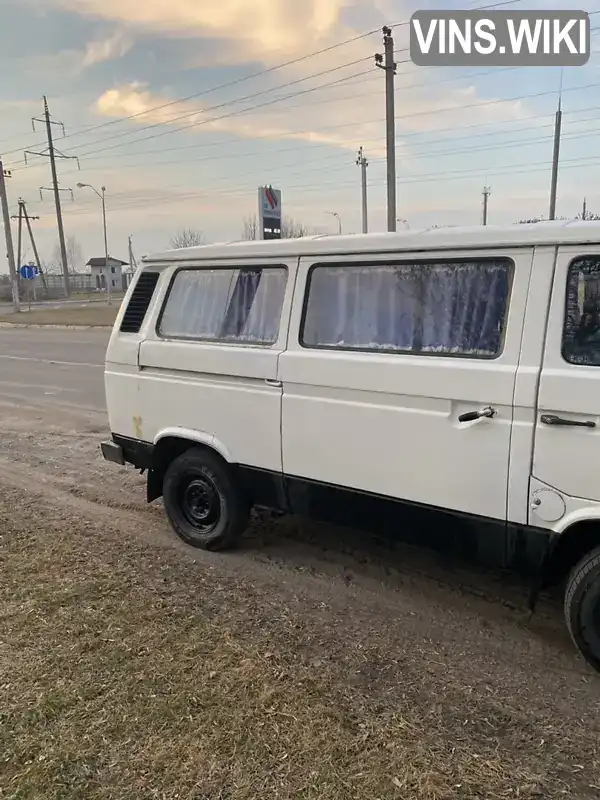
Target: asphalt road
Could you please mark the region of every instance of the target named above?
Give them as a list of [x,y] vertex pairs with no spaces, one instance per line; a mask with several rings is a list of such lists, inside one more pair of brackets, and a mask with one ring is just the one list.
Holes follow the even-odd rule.
[[37,329],[8,329],[0,329],[0,398],[11,402],[40,403],[98,411],[105,411],[103,374],[105,353],[109,335],[108,331]]

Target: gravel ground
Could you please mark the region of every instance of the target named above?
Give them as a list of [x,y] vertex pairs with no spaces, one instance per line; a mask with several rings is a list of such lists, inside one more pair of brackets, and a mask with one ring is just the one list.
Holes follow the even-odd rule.
[[445,563],[429,553],[305,522],[256,518],[241,548],[233,554],[206,554],[180,545],[171,532],[159,504],[145,505],[143,477],[101,461],[98,445],[107,424],[103,413],[51,405],[52,398],[29,404],[0,402],[0,798],[165,798],[249,800],[253,798],[402,798],[597,798],[600,794],[600,679],[577,656],[565,632],[560,607],[548,597],[531,620],[525,609],[526,589],[512,578]]

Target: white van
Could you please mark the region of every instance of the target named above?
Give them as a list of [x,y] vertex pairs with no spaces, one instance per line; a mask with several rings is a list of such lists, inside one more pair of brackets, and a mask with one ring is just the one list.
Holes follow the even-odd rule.
[[233,545],[246,526],[253,505],[359,526],[405,525],[402,509],[433,509],[441,535],[458,533],[477,557],[506,566],[532,565],[536,572],[532,604],[540,588],[566,580],[565,611],[572,638],[589,663],[600,671],[600,224],[581,222],[466,228],[207,245],[146,257],[119,310],[106,355],[106,394],[112,440],[101,444],[105,459],[147,470],[147,500],[161,497],[174,531],[192,546],[215,550]]

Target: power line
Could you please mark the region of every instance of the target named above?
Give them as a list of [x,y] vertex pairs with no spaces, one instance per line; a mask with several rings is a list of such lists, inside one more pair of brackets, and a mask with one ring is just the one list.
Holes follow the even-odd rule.
[[[340,42],[273,66],[201,91],[133,114],[93,126],[84,126],[63,138],[73,138],[95,130],[99,130],[135,119],[145,115],[225,89],[274,72],[318,56],[363,39],[380,32],[380,26]],[[473,10],[484,10],[490,8],[496,8],[521,2],[521,0],[503,0],[503,1],[474,8]],[[389,27],[394,29],[410,24],[408,19],[394,24]],[[4,155],[10,155],[15,152],[20,152],[23,148],[18,148],[12,151],[7,151]],[[36,147],[42,146],[44,142],[30,145]],[[11,139],[0,142],[2,144],[17,137],[11,137]],[[403,48],[404,52],[409,48]]]
[[[158,122],[145,126],[134,131],[126,131],[89,143],[75,145],[74,149],[91,146],[145,131],[163,127],[184,119],[203,114],[255,98],[285,88],[353,66],[368,61],[368,56],[329,69],[320,71],[309,76],[293,80],[270,89],[263,90],[242,97],[227,101],[205,109],[196,109],[163,122]],[[211,119],[179,128],[166,130],[158,134],[133,140],[134,142],[147,140],[174,133],[214,121],[211,117]],[[333,85],[365,74],[364,70],[352,76],[348,76],[325,85]],[[313,87],[297,93],[298,95],[314,91],[323,87]],[[275,98],[263,105],[268,105],[288,98]],[[101,150],[113,149],[124,145],[117,144]],[[295,92],[287,97],[296,96]],[[256,107],[262,107],[262,103]]]
[[[515,119],[503,120],[442,128],[434,128],[427,131],[408,131],[397,135],[397,141],[426,136],[433,134],[466,130],[478,130],[492,126],[516,125],[533,120],[550,119],[554,113],[532,115]],[[122,153],[110,155],[98,155],[99,160],[114,158],[130,158],[138,156],[152,157],[156,154],[171,152],[228,147],[246,143],[240,142],[218,141],[220,142],[204,142],[170,148],[163,148],[135,153]],[[223,155],[212,155],[205,158],[195,158],[193,164],[207,160],[231,159],[259,155],[261,151],[229,152]],[[288,141],[304,133],[316,133],[334,130],[341,126],[327,126],[319,128],[314,128],[281,137]],[[313,149],[322,148],[332,149],[344,146],[331,142],[307,142],[303,144]],[[285,148],[273,148],[269,150],[269,157],[279,153],[293,152],[297,151],[297,145]],[[371,143],[380,141],[381,137],[370,139],[361,138],[346,141],[344,145],[353,145],[363,142]],[[152,159],[153,166],[187,163],[187,159],[181,160],[157,161]],[[597,114],[595,116],[578,120],[566,120],[564,125],[570,125],[597,120]],[[600,106],[570,110],[570,115],[600,110]],[[120,169],[143,167],[143,161],[127,164],[119,164]],[[252,141],[272,140],[272,133],[260,136],[253,137]],[[476,134],[480,136],[502,136],[505,132],[499,131]],[[532,125],[525,128],[506,131],[507,135],[532,129]],[[443,143],[449,140],[445,138],[424,142],[428,144]],[[473,134],[462,137],[452,137],[452,141],[474,138]],[[553,122],[535,128],[553,127]],[[340,127],[359,124],[355,122],[345,123]],[[102,166],[96,167],[90,166],[90,170],[100,170]]]
[[[491,106],[506,103],[514,102],[519,100],[536,98],[555,94],[554,89],[549,91],[527,94],[509,98],[502,98],[498,99],[436,109],[425,111],[414,112],[395,118],[400,121],[417,117],[445,113],[452,111]],[[583,90],[600,86],[600,81],[592,84],[564,89],[563,92]],[[332,126],[327,129],[329,130],[351,127],[356,127],[360,122],[355,120],[338,126]],[[210,121],[216,121],[232,115],[225,115],[225,117],[220,117]],[[113,147],[108,147],[95,152],[100,153]],[[372,121],[370,122],[384,122],[385,118]],[[81,155],[82,159],[86,154]]]
[[[396,117],[400,121],[417,117],[445,113],[452,111],[474,108],[485,107],[514,102],[525,99],[529,99],[556,94],[555,90],[526,94],[508,98],[499,98],[492,100],[481,101],[474,103],[416,112]],[[563,89],[563,93],[575,91],[580,91],[591,88],[596,88],[600,83],[595,83]],[[326,130],[340,129],[350,127],[356,127],[361,121],[354,120],[350,122],[335,126],[330,126]],[[232,112],[232,113],[206,121],[202,125],[239,114],[241,112]],[[93,155],[112,149],[113,146],[96,151]],[[303,90],[303,93],[314,91],[319,87]],[[297,133],[291,132],[289,138],[298,137]],[[369,122],[383,122],[385,118]],[[268,101],[268,105],[278,101]],[[307,133],[316,131],[308,129]],[[84,154],[80,157],[92,154]]]
[[[123,202],[114,205],[114,210],[139,210],[152,209],[163,204],[170,204],[180,202],[188,202],[194,199],[209,199],[216,192],[214,191],[201,193],[195,192],[178,195],[153,196],[141,201]],[[437,174],[427,177],[416,176],[413,178],[401,180],[401,184],[440,183],[450,181],[471,180],[475,182],[480,180],[481,170],[474,170],[468,173],[453,175],[448,177]],[[548,171],[548,163],[543,161],[543,166],[514,170],[512,166],[499,168],[500,172],[490,172],[487,176],[509,177],[516,175],[532,174]],[[561,165],[561,169],[589,168],[600,164],[600,159],[594,158],[590,160],[582,159],[575,159],[575,163],[564,162],[565,166]],[[288,185],[285,190],[292,190],[297,194],[303,194],[307,192],[314,192],[314,186],[298,186]],[[330,184],[320,184],[320,188],[327,186],[334,188],[343,188],[355,186],[355,181],[337,182]],[[85,216],[95,212],[91,209],[75,209],[69,212],[69,217],[76,216]],[[247,193],[220,192],[224,197],[241,196],[246,197]],[[370,186],[385,187],[385,181],[370,182]],[[510,174],[506,173],[507,168],[511,170]]]
[[[118,144],[114,144],[98,150],[80,154],[81,159],[88,155],[108,151],[118,147],[127,146],[159,137],[163,135],[174,133],[194,127],[211,123],[247,112],[251,110],[276,103],[289,98],[314,92],[326,87],[338,84],[366,74],[366,70],[346,77],[315,87],[311,87],[291,94],[282,98],[275,98],[264,103],[253,106],[249,109],[244,109],[217,117],[212,117],[182,128],[168,130],[146,137]],[[231,104],[239,101],[230,101],[211,108],[197,111],[183,116],[187,117],[205,113],[214,109]],[[129,135],[133,132],[128,132],[119,135],[95,142],[78,145],[74,149],[81,147],[91,147],[92,145],[108,141],[114,138],[118,138],[122,135]],[[342,65],[342,67],[338,67],[319,73],[313,75],[306,78],[291,82],[290,85],[342,68],[349,65]],[[157,123],[147,128],[154,128],[168,123]],[[358,61],[364,61],[367,59],[361,59]],[[267,92],[260,92],[259,94],[264,94]],[[240,101],[246,99],[241,97]],[[146,128],[140,129],[145,130]]]
[[[96,156],[100,153],[119,147],[135,144],[139,141],[142,142],[172,133],[206,124],[210,124],[230,117],[252,112],[260,108],[278,103],[294,97],[318,91],[325,88],[332,87],[346,81],[351,80],[367,73],[358,73],[357,75],[349,76],[330,82],[298,92],[293,93],[287,96],[280,98],[275,98],[265,103],[257,104],[246,109],[217,117],[213,117],[193,124],[172,130],[166,130],[161,133],[124,143],[110,146],[94,151],[90,151],[81,155],[83,156],[92,155]],[[521,96],[517,98],[502,98],[492,101],[483,101],[483,103],[474,104],[470,104],[467,108],[480,105],[509,102],[519,99],[525,99],[529,97],[536,97],[554,94],[553,89],[552,91]],[[291,82],[276,88],[281,88],[304,81],[353,64],[358,63],[365,59],[360,59],[355,62],[350,62],[347,64]],[[250,95],[245,98],[241,98],[221,104],[217,108],[236,103],[266,93],[271,90],[263,90],[263,91]],[[399,119],[403,119],[422,114],[436,113],[465,107],[464,105],[459,107],[452,107],[431,112],[416,112],[416,114],[405,115]],[[214,109],[206,109],[200,112],[195,111],[177,118],[173,121],[209,111]],[[163,126],[171,123],[161,122],[147,127],[142,130]],[[572,91],[580,89],[591,88],[589,85],[582,87],[569,87],[566,91]],[[87,143],[76,147],[91,147],[94,143]],[[119,134],[115,137],[108,138],[117,138],[123,135],[129,135],[130,131],[125,134]],[[103,139],[95,143],[101,143],[109,140]],[[410,90],[411,86],[400,88]],[[459,76],[460,80],[468,76]],[[124,154],[115,154],[118,155],[126,155]],[[487,74],[491,74],[490,70]],[[441,83],[446,81],[438,81]]]
[[[121,197],[121,207],[136,208],[147,202],[151,204],[163,198],[167,200],[174,200],[178,198],[182,200],[198,197],[204,197],[209,198],[215,194],[226,196],[231,196],[237,193],[239,185],[231,186],[224,185],[221,181],[219,188],[215,187],[199,193],[193,191],[161,195],[151,194],[147,197],[134,197],[125,192],[115,196],[115,204]],[[466,170],[462,169],[446,171],[442,174],[438,172],[408,176],[400,181],[402,184],[423,182],[442,181],[457,178],[480,176],[482,168],[477,168]],[[524,174],[529,171],[520,167],[532,165],[544,165],[548,169],[548,160],[537,162],[530,162],[500,165],[489,171],[488,175],[501,175]],[[565,159],[562,163],[568,165],[584,164],[593,166],[599,162],[599,158],[590,156]],[[306,184],[301,184],[286,183],[286,191],[315,191],[314,183]],[[326,187],[335,187],[355,186],[355,181],[343,182],[337,180],[330,182],[319,180],[319,189]],[[180,187],[176,186],[162,186],[163,189],[176,189]],[[306,174],[306,170],[296,175],[301,178]],[[382,181],[371,185],[385,185]],[[348,169],[348,164],[340,165]],[[240,194],[245,193],[240,187]],[[125,200],[126,206],[122,205]]]
[[[237,98],[206,109],[196,110],[164,122],[160,122],[141,128],[134,132],[130,131],[121,132],[110,137],[81,145],[77,145],[74,147],[90,147],[96,144],[101,144],[108,141],[142,131],[170,125],[174,122],[182,119],[201,114],[240,102],[290,86],[346,67],[360,63],[370,57],[365,57],[346,64],[316,73],[312,76],[308,76],[281,85],[272,89],[267,89],[241,98]],[[292,63],[296,63],[343,45],[366,37],[375,33],[379,29],[374,29],[344,42],[316,52],[284,64],[269,68],[253,75],[253,77],[270,72]],[[121,122],[150,113],[153,111],[181,103],[207,93],[223,87],[216,87],[186,98],[166,103],[125,118],[121,118],[99,126],[101,128],[113,123]],[[202,120],[201,122],[179,128],[166,130],[164,132],[140,139],[134,139],[132,143],[138,141],[146,141],[162,135],[167,135],[189,129],[206,123]],[[488,8],[492,8],[512,4],[521,0],[505,0],[505,2],[495,3],[480,7],[483,9]],[[392,27],[396,27],[409,24],[409,21],[404,21],[400,23],[395,23]],[[243,78],[229,83],[228,85],[241,82],[248,78]],[[109,148],[101,148],[105,151],[122,145],[114,145]],[[409,47],[401,48],[402,51],[408,51]],[[271,102],[281,102],[280,98]],[[260,104],[259,106],[272,104],[269,103],[265,104]]]
[[[299,57],[233,80],[172,101],[123,117],[71,133],[64,138],[72,138],[94,130],[98,130],[135,119],[148,114],[222,90],[274,72],[284,68],[310,59],[355,42],[379,32],[379,27],[355,36],[343,41]],[[4,155],[9,155],[15,152],[19,152],[21,148],[8,152]],[[41,146],[43,142],[32,146],[32,147]],[[406,22],[398,24],[409,24]]]

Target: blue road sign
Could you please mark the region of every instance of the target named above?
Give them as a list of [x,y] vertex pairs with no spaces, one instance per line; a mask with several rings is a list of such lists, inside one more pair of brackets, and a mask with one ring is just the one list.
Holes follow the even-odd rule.
[[22,278],[26,280],[31,280],[35,279],[37,272],[36,266],[29,264],[20,267],[19,271]]

